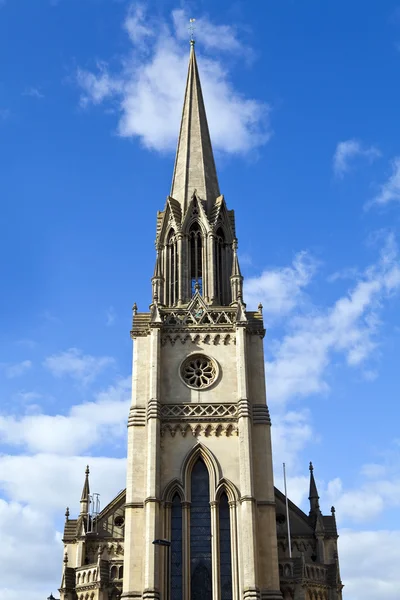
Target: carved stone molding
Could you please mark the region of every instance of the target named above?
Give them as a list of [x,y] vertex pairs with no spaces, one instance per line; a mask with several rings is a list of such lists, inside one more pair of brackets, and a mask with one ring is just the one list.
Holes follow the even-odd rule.
[[269,410],[266,404],[263,404],[259,405],[253,405],[253,423],[256,424],[266,424],[271,425],[271,421],[270,417]]
[[229,437],[238,435],[238,428],[236,424],[232,423],[224,423],[214,424],[206,423],[202,424],[196,423],[164,423],[161,427],[161,436],[170,435],[173,437],[178,433],[184,437],[187,435],[193,435],[194,437],[203,436],[208,437],[212,436],[219,437],[224,436]]
[[238,413],[236,404],[180,404],[168,405],[166,404],[161,406],[161,419],[164,421],[190,421],[194,422],[227,421],[236,421]]
[[128,420],[128,427],[133,426],[145,426],[146,422],[146,408],[144,407],[131,407]]
[[158,400],[154,398],[153,398],[149,400],[147,408],[147,419],[155,418],[159,418],[160,410],[160,404]]
[[251,416],[251,406],[249,400],[245,399],[242,399],[238,401],[238,417],[241,418],[243,417],[247,418]]

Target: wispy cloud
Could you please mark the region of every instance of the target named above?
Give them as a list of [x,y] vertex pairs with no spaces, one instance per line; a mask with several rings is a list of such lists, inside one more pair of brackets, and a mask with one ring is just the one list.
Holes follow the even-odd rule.
[[40,92],[39,88],[35,87],[32,86],[25,89],[22,95],[27,96],[33,97],[39,99],[43,99],[44,97],[44,95]]
[[379,313],[384,300],[400,289],[400,265],[397,248],[393,235],[389,234],[378,262],[366,269],[353,288],[349,289],[348,293],[341,297],[330,307],[324,309],[312,308],[309,313],[301,316],[295,316],[288,321],[288,333],[281,339],[272,345],[272,358],[266,363],[269,401],[284,403],[294,398],[328,391],[326,375],[333,353],[341,353],[350,367],[362,366],[376,348],[379,325]]
[[21,417],[13,416],[0,416],[0,431],[2,442],[8,445],[22,448],[32,453],[44,453],[72,455],[85,452],[95,447],[105,436],[112,437],[116,440],[124,440],[126,433],[126,421],[129,409],[130,393],[130,377],[119,381],[113,386],[96,395],[93,401],[72,406],[67,415],[58,414],[53,416],[44,414],[26,415]]
[[303,297],[303,292],[305,288],[309,284],[315,273],[317,268],[317,262],[308,252],[300,252],[295,257],[291,266],[266,270],[259,276],[250,278],[245,281],[245,298],[250,307],[254,308],[261,302],[264,309],[264,313],[268,318],[285,316],[291,312],[295,306],[297,306]]
[[18,363],[10,364],[6,363],[0,364],[0,366],[4,373],[7,378],[11,379],[19,377],[23,375],[32,368],[32,361],[28,360],[25,360]]
[[[96,73],[83,69],[77,69],[76,80],[83,93],[80,100],[82,107],[112,101],[119,111],[118,134],[124,137],[137,137],[148,148],[160,151],[175,150],[181,113],[188,58],[188,45],[179,43],[181,39],[187,40],[188,15],[182,10],[174,10],[168,22],[154,21],[147,16],[144,6],[132,4],[129,10],[124,25],[132,44],[132,53],[123,58],[121,70],[115,72],[105,63],[98,63]],[[214,147],[228,153],[245,153],[268,141],[270,134],[268,118],[270,110],[268,105],[257,100],[248,98],[234,88],[227,70],[216,57],[218,51],[231,50],[238,60],[246,55],[244,46],[233,27],[226,25],[215,25],[206,18],[201,18],[202,37],[198,44],[204,54],[199,58],[202,84]],[[213,59],[206,56],[207,50],[212,50]]]
[[400,200],[400,156],[398,156],[393,159],[391,164],[392,172],[391,174],[385,183],[381,185],[379,193],[375,197],[367,206],[369,206],[372,204],[376,204],[385,205],[391,202],[397,201],[398,203]]
[[82,383],[86,384],[92,381],[107,367],[114,364],[114,358],[107,356],[96,357],[91,355],[86,355],[79,349],[75,348],[71,348],[65,351],[55,354],[46,358],[43,364],[54,376],[59,377],[68,376]]
[[116,315],[115,310],[113,306],[111,306],[107,309],[106,314],[106,326],[111,326],[115,323],[116,317]]
[[364,158],[370,163],[371,163],[382,155],[381,154],[380,150],[374,146],[366,146],[361,142],[355,139],[352,139],[344,141],[338,143],[336,149],[333,159],[333,168],[335,175],[339,178],[343,178],[345,174],[350,171],[352,162],[357,158]]

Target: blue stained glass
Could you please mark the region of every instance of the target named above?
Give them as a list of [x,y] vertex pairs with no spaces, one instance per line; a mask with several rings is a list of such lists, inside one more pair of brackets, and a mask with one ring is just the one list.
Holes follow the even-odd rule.
[[219,530],[220,552],[220,578],[221,600],[232,600],[232,577],[231,554],[230,514],[228,499],[225,493],[220,497],[219,510]]
[[175,495],[173,499],[171,513],[171,596],[171,600],[182,600],[182,512],[181,501],[178,495]]
[[190,538],[191,599],[192,600],[212,600],[211,531],[211,517],[209,497],[209,478],[208,471],[203,461],[199,460],[195,465],[192,471],[191,486]]

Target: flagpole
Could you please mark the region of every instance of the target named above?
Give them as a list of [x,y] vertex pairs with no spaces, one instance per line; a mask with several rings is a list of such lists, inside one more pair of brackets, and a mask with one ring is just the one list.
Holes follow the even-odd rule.
[[286,514],[287,528],[288,538],[289,558],[292,558],[291,540],[290,529],[289,513],[288,498],[287,494],[286,473],[286,467],[284,462],[283,464],[284,486],[285,493],[286,509]]

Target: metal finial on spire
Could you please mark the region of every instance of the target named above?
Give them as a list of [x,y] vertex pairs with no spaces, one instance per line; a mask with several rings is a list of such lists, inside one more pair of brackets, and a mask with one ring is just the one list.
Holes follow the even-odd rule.
[[309,467],[310,472],[313,472],[313,465],[311,461],[310,460]]
[[196,19],[195,18],[191,18],[190,20],[189,18],[189,25],[188,29],[190,34],[190,44],[193,45],[194,45],[195,41],[194,35],[195,31],[195,23]]
[[86,466],[85,475],[89,475],[90,471],[89,470],[89,465]]

